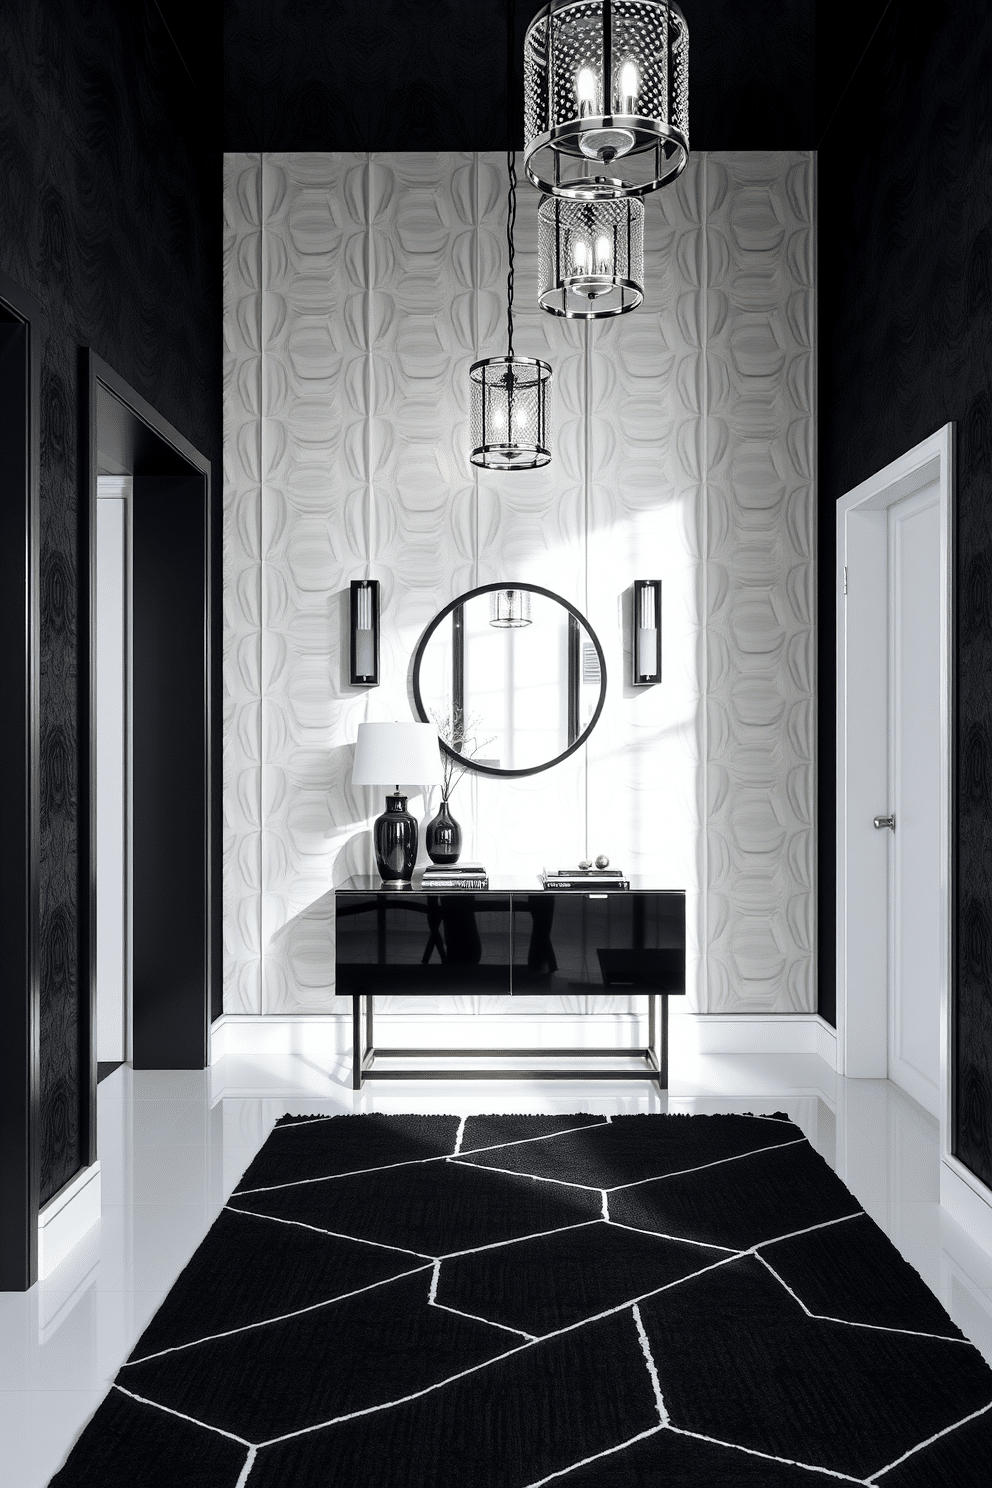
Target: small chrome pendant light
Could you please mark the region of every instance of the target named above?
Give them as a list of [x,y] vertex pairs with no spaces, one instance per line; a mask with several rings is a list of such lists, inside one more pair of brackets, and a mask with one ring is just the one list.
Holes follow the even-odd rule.
[[531,182],[552,196],[581,197],[587,192],[591,166],[607,167],[614,196],[641,196],[677,178],[688,160],[688,26],[675,0],[552,0],[534,18],[526,32],[524,56],[525,132],[524,166]]
[[[507,293],[507,356],[483,359],[470,366],[472,464],[497,471],[536,469],[550,463],[550,397],[552,370],[549,364],[535,358],[516,356],[513,349],[514,231],[516,208],[516,168],[511,133],[507,156],[508,181],[507,234],[508,256]],[[509,118],[512,93],[514,14],[513,0],[507,0],[507,85],[508,133],[513,129]]]
[[490,625],[497,628],[520,628],[532,624],[530,591],[519,589],[507,588],[492,591],[490,603]]
[[643,248],[644,206],[638,198],[604,195],[610,183],[600,178],[588,181],[589,197],[582,199],[544,196],[538,213],[538,300],[543,309],[554,315],[577,319],[602,319],[634,310],[643,300]]

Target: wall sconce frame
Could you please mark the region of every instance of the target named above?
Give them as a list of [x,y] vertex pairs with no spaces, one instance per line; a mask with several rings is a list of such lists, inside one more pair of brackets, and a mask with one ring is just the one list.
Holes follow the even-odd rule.
[[632,625],[632,682],[636,687],[661,683],[661,580],[635,580],[633,586]]
[[350,589],[350,684],[360,686],[379,686],[380,586],[377,580],[351,580]]

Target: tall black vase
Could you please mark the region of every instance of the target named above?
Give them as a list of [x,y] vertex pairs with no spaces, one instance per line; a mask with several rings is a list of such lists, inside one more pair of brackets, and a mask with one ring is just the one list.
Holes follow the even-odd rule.
[[386,796],[386,812],[375,820],[373,831],[373,839],[378,870],[384,883],[395,886],[410,883],[417,856],[418,842],[418,828],[416,820],[406,809],[407,797],[397,793]]
[[427,852],[433,863],[437,865],[447,865],[456,863],[460,855],[462,843],[461,827],[450,814],[447,799],[442,799],[438,813],[425,827],[425,844]]

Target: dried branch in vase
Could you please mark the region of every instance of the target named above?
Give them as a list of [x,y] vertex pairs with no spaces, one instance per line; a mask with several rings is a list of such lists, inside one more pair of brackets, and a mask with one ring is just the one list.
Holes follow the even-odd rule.
[[441,795],[443,801],[448,801],[455,786],[467,769],[467,762],[473,759],[491,742],[495,736],[479,739],[478,732],[482,717],[475,714],[465,716],[463,710],[457,709],[451,714],[445,714],[431,708],[430,715],[440,738],[452,753],[442,751],[442,777]]

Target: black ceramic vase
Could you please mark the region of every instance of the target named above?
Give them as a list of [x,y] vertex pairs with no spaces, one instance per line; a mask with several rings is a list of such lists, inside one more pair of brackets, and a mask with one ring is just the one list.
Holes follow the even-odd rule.
[[410,884],[418,848],[418,828],[416,820],[406,809],[407,797],[397,793],[386,796],[386,812],[375,820],[373,831],[373,839],[378,871],[385,884],[391,885]]
[[437,865],[448,865],[456,863],[460,855],[462,843],[462,834],[460,825],[451,817],[447,799],[442,799],[438,813],[425,827],[425,844],[427,852],[433,863]]

